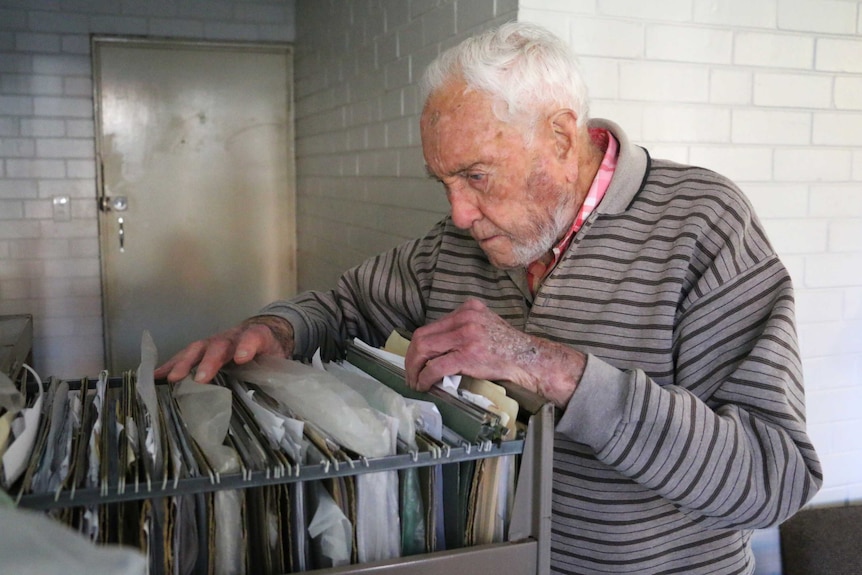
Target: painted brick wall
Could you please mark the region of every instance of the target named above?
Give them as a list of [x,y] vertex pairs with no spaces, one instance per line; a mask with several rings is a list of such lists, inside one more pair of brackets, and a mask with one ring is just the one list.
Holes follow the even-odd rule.
[[[294,41],[294,0],[206,0],[115,1],[111,0],[4,0],[0,6],[0,314],[31,313],[35,316],[34,362],[41,373],[69,377],[95,375],[104,365],[103,356],[99,251],[97,230],[94,125],[89,34],[142,35],[213,40]],[[54,222],[52,201],[55,196],[71,196],[71,220]]]
[[862,446],[857,439],[862,431],[862,3],[854,0],[669,0],[652,4],[634,0],[595,0],[572,2],[520,0],[519,18],[545,25],[567,39],[580,55],[593,95],[592,115],[614,119],[655,155],[708,167],[734,178],[753,201],[779,254],[791,270],[797,291],[799,331],[804,361],[810,430],[825,467],[825,486],[814,503],[830,503],[862,499]]
[[439,1],[435,0],[316,0],[297,3],[296,92],[298,251],[298,288],[330,288],[340,273],[364,259],[424,232],[449,209],[440,186],[426,177],[418,133],[420,107],[415,84],[425,67],[441,50],[483,27],[515,18],[516,0]]

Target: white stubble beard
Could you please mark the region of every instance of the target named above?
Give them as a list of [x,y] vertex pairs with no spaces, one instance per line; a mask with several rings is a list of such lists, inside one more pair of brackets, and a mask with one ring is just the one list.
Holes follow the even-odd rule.
[[571,208],[574,197],[561,188],[556,189],[558,197],[556,203],[544,219],[535,226],[535,240],[526,243],[516,242],[512,238],[512,254],[516,261],[514,267],[525,267],[542,256],[553,248],[566,232],[572,223]]

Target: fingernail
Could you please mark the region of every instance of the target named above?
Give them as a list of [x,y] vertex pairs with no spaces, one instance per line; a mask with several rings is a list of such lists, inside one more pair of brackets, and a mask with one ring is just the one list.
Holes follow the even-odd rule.
[[245,349],[241,349],[236,351],[235,357],[239,359],[243,359],[247,357],[249,355],[249,351]]
[[197,371],[194,377],[194,381],[199,383],[204,381],[207,379],[207,375],[208,375],[206,371]]

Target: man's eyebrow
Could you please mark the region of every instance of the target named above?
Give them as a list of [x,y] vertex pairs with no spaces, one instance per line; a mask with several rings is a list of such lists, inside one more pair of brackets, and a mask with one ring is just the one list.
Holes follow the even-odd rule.
[[425,165],[425,170],[428,177],[442,182],[442,178],[446,175],[454,175],[463,174],[475,168],[475,167],[483,164],[483,162],[475,162],[469,165],[458,168],[443,176],[438,175],[434,173],[428,165]]

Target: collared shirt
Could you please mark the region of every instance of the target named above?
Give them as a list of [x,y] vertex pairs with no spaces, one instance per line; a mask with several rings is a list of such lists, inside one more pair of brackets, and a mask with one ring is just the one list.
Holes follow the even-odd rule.
[[594,143],[605,152],[602,162],[587,194],[570,228],[562,239],[548,252],[540,258],[527,266],[527,281],[531,292],[534,297],[542,283],[555,267],[561,256],[569,246],[575,234],[600,202],[608,188],[616,167],[619,146],[617,141],[609,131],[602,129],[590,129],[590,135]]

